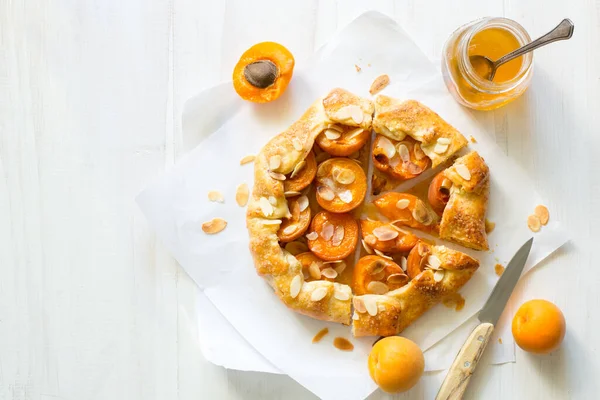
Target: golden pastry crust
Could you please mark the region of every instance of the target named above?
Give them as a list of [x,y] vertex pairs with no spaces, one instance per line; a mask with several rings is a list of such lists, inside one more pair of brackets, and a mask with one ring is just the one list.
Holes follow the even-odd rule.
[[[400,101],[380,94],[375,101],[375,116],[373,120],[373,130],[377,133],[397,141],[403,141],[407,135],[420,142],[422,151],[432,160],[432,169],[447,160],[468,143],[465,137],[436,113],[426,106],[415,100]],[[443,145],[438,145],[438,139],[447,142],[447,147]]]
[[[264,277],[287,306],[298,312],[318,319],[346,324],[350,324],[352,294],[349,286],[326,281],[304,282],[301,263],[294,256],[280,247],[277,234],[282,218],[289,216],[288,204],[284,192],[282,177],[290,173],[298,163],[305,159],[312,148],[316,138],[329,124],[340,123],[370,129],[373,111],[372,103],[341,89],[335,89],[325,97],[315,102],[302,117],[286,130],[269,141],[257,155],[255,161],[255,180],[251,198],[247,210],[247,224],[250,240],[250,249],[258,274]],[[278,166],[270,171],[273,165]]]
[[444,210],[440,226],[440,238],[452,241],[464,246],[478,250],[489,250],[485,226],[485,219],[489,197],[490,182],[489,175],[489,169],[484,160],[477,152],[474,151],[457,159],[453,165],[444,171],[444,175],[453,182],[449,200]]
[[[429,269],[424,270],[403,287],[383,295],[373,295],[355,296],[353,301],[355,305],[352,328],[354,336],[388,336],[400,333],[408,326],[433,306],[439,303],[445,298],[458,292],[470,279],[479,266],[479,262],[466,254],[441,246],[432,246],[430,254],[436,256],[441,262],[441,268],[445,271],[442,279],[437,283],[434,278],[434,272]],[[364,307],[359,303],[362,303],[376,303],[376,307]],[[372,311],[377,310],[374,316]]]

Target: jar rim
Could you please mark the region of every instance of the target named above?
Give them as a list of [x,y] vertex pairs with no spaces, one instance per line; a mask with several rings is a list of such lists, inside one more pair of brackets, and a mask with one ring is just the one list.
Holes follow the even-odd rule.
[[507,81],[499,83],[484,79],[477,74],[470,63],[468,51],[469,45],[474,35],[482,30],[490,28],[499,28],[507,30],[514,35],[522,46],[532,41],[527,31],[517,22],[510,19],[498,17],[494,18],[488,17],[475,22],[463,36],[458,44],[459,48],[458,67],[462,70],[462,74],[468,82],[482,92],[492,94],[500,94],[511,91],[517,87],[525,80],[532,70],[533,66],[533,53],[531,52],[524,55],[520,70],[515,77]]

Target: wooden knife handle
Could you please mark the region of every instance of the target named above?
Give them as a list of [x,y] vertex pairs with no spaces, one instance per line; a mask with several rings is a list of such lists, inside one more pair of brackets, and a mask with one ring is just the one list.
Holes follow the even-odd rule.
[[472,332],[458,353],[449,371],[436,396],[436,400],[453,400],[462,399],[468,385],[470,378],[474,371],[479,361],[494,330],[494,326],[489,323],[481,323]]

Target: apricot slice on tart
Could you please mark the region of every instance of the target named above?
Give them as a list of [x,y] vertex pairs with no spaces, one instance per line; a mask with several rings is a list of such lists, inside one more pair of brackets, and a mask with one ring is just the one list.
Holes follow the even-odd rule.
[[280,242],[284,243],[294,241],[305,233],[309,226],[311,221],[311,210],[309,206],[309,199],[305,196],[299,196],[299,197],[288,199],[288,207],[291,213],[290,218],[284,219],[277,234]]
[[311,251],[320,258],[327,261],[335,261],[344,259],[354,252],[357,244],[359,231],[357,222],[350,214],[338,214],[325,211],[321,211],[315,215],[311,223],[310,232],[305,236],[308,240],[308,246]]
[[356,295],[373,294],[384,294],[392,290],[398,289],[408,283],[409,279],[400,266],[393,261],[377,255],[369,255],[359,259],[354,268],[353,283],[354,291]]
[[431,250],[430,245],[424,242],[419,242],[411,251],[407,259],[407,273],[410,279],[414,279],[418,274],[425,270]]
[[413,195],[405,193],[389,192],[378,198],[373,202],[381,214],[395,223],[427,231],[436,231],[438,218],[436,214],[427,207],[424,202],[417,197]]
[[419,238],[413,234],[399,228],[392,224],[379,221],[375,221],[367,219],[360,220],[361,226],[361,232],[366,244],[372,248],[387,253],[408,252],[419,242]]
[[352,127],[335,125],[331,125],[316,137],[316,141],[320,148],[331,155],[339,157],[344,156],[349,156],[362,148],[368,140],[371,132],[360,127]]
[[442,171],[432,180],[429,186],[428,193],[428,200],[430,204],[432,209],[441,217],[446,206],[449,200],[450,194],[450,190],[452,183],[448,178],[447,179]]
[[314,153],[311,151],[306,158],[306,159],[297,164],[297,165],[284,182],[284,190],[287,192],[299,192],[309,186],[315,177],[317,170],[317,166]]
[[344,213],[353,210],[361,204],[365,197],[367,189],[367,181],[366,176],[361,166],[353,160],[346,158],[332,158],[323,162],[318,166],[316,180],[315,184],[317,201],[321,207],[328,211],[335,213]]
[[394,141],[382,135],[377,135],[374,142],[372,155],[374,166],[379,170],[399,180],[407,180],[416,177],[428,168],[430,160],[421,149],[420,143],[408,136],[402,141]]

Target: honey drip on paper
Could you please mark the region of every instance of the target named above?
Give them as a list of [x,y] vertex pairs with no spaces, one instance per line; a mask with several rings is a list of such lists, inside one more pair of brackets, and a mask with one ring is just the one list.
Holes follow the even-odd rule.
[[312,340],[312,343],[318,343],[324,336],[328,334],[329,331],[328,328],[324,328],[318,332],[314,337]]
[[465,304],[465,300],[458,292],[454,294],[447,297],[443,300],[443,303],[446,307],[455,309],[455,311],[459,311],[463,309]]
[[505,267],[500,264],[496,264],[495,267],[495,272],[497,276],[501,276],[503,273],[505,269]]
[[344,338],[340,337],[336,337],[333,343],[336,348],[343,351],[352,351],[354,348],[353,344],[348,340]]

